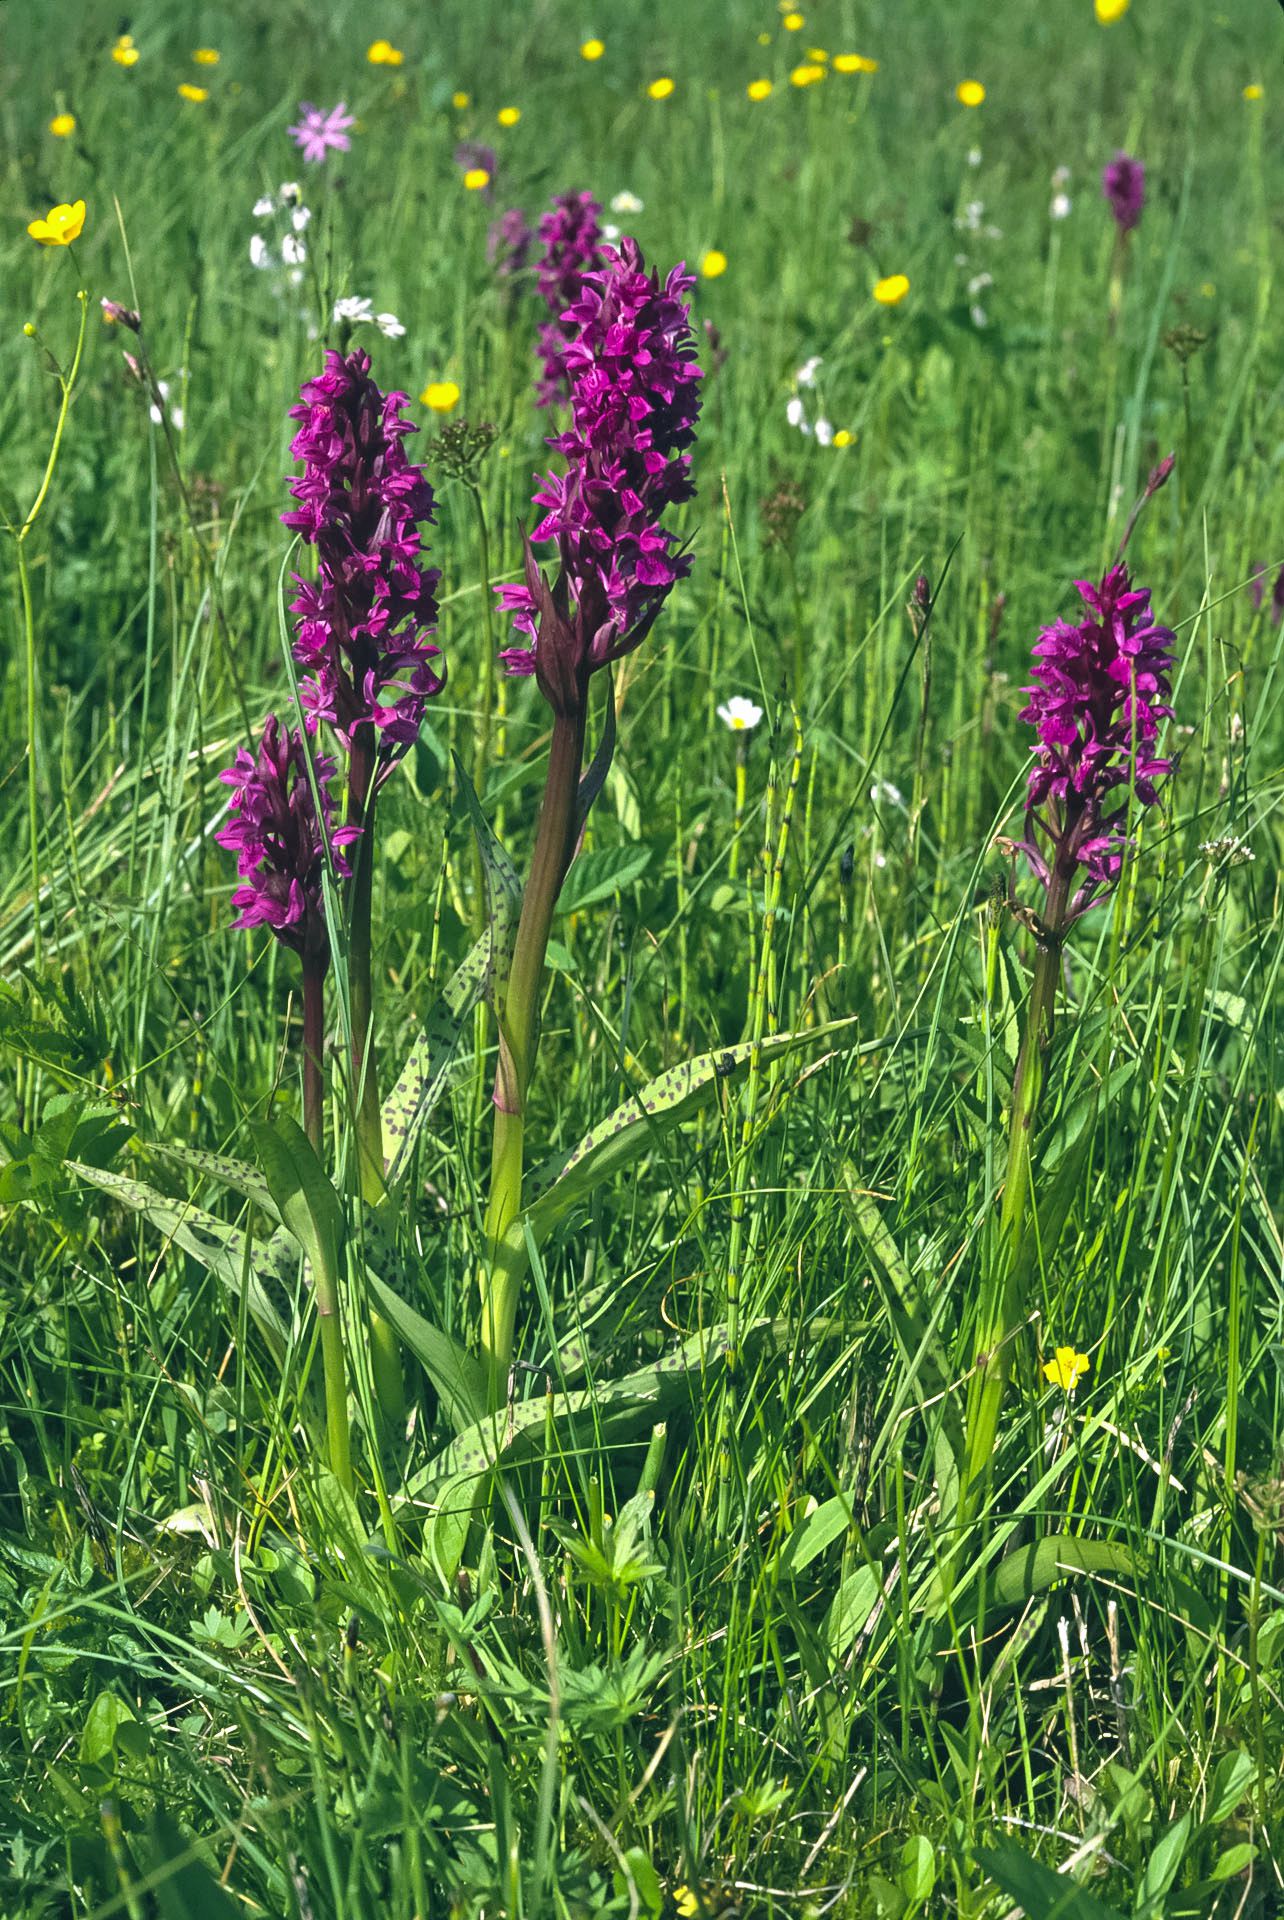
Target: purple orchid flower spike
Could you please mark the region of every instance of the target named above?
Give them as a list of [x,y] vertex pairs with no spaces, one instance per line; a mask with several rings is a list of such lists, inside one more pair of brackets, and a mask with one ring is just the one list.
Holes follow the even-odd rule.
[[1025,690],[1031,701],[1019,717],[1037,728],[1038,743],[1028,781],[1025,841],[1018,847],[1048,891],[1047,923],[1053,934],[1103,899],[1117,879],[1129,842],[1125,823],[1129,790],[1144,807],[1158,804],[1158,783],[1172,771],[1173,762],[1155,752],[1160,722],[1173,712],[1167,702],[1174,635],[1152,619],[1149,591],[1133,588],[1124,563],[1109,569],[1100,585],[1076,582],[1087,612],[1077,625],[1060,619],[1044,630],[1033,649],[1035,684]]
[[1119,150],[1113,160],[1105,166],[1102,176],[1102,191],[1109,204],[1120,235],[1125,235],[1138,227],[1145,202],[1146,187],[1144,163]]
[[599,218],[601,208],[588,191],[560,196],[539,223],[538,238],[544,250],[537,270],[538,288],[551,316],[540,328],[537,350],[543,363],[543,373],[537,387],[537,404],[544,407],[567,399],[571,378],[565,355],[576,328],[567,314],[582,294],[585,275],[602,266],[603,255]]
[[277,939],[323,970],[329,959],[329,944],[322,902],[322,877],[328,843],[336,876],[351,877],[343,849],[359,837],[359,828],[334,825],[330,784],[337,773],[333,759],[317,754],[312,762],[323,809],[318,817],[307,767],[308,747],[302,734],[282,726],[274,714],[266,722],[257,751],[239,749],[232,767],[219,776],[233,791],[230,820],[215,836],[219,844],[236,854],[238,875],[245,883],[231,895],[238,928],[269,927]]

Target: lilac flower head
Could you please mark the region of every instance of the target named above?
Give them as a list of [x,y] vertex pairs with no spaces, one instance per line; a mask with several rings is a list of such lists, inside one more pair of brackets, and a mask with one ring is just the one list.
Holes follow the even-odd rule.
[[[1270,599],[1269,616],[1272,624],[1278,625],[1284,622],[1284,566],[1276,577]],[[1255,610],[1260,611],[1264,602],[1268,575],[1267,570],[1260,566],[1255,569],[1249,589]]]
[[1135,229],[1139,223],[1145,202],[1145,171],[1142,163],[1119,150],[1102,172],[1102,188],[1121,236]]
[[488,262],[493,266],[498,277],[510,278],[527,267],[536,236],[528,224],[521,207],[512,207],[492,223],[488,233],[486,247]]
[[349,746],[355,730],[369,723],[377,732],[382,770],[417,737],[426,701],[441,691],[445,680],[430,664],[441,650],[426,637],[436,629],[438,570],[420,565],[422,542],[417,523],[434,520],[434,496],[421,468],[410,463],[402,441],[417,429],[402,416],[405,393],[383,394],[370,376],[370,357],[359,349],[344,356],[329,348],[324,373],[305,383],[290,416],[301,423],[290,450],[304,465],[303,476],[289,483],[299,506],[281,518],[319,553],[315,582],[297,576],[295,658],[309,673],[300,690],[311,721],[326,719]]
[[602,266],[585,274],[581,294],[565,315],[570,332],[564,356],[570,384],[571,426],[548,443],[565,457],[566,472],[545,475],[534,500],[547,510],[529,539],[557,542],[561,574],[552,593],[543,583],[528,544],[526,581],[498,589],[502,605],[528,640],[501,655],[512,674],[535,674],[550,701],[576,697],[590,674],[639,646],[674,583],[689,571],[689,559],[674,550],[675,535],[659,524],[665,509],[691,497],[690,456],[700,404],[689,298],[695,277],[678,265],[664,282],[647,272],[637,243],[625,237],[617,249],[604,249]]
[[[1063,917],[1074,918],[1101,897],[1117,878],[1128,843],[1125,826],[1128,788],[1144,806],[1157,804],[1156,782],[1172,771],[1172,761],[1154,754],[1160,719],[1172,717],[1167,701],[1174,635],[1152,619],[1149,591],[1132,588],[1126,564],[1112,566],[1099,586],[1076,582],[1087,613],[1076,626],[1060,619],[1042,632],[1033,649],[1035,685],[1024,689],[1031,701],[1019,717],[1037,728],[1039,742],[1028,779],[1025,854],[1037,876],[1066,895],[1077,877],[1080,891],[1066,899]],[[1038,830],[1052,849],[1047,859],[1035,843]]]
[[540,328],[537,350],[543,362],[543,375],[537,386],[537,405],[544,406],[566,399],[570,381],[564,354],[575,329],[566,312],[581,296],[585,275],[602,266],[603,259],[598,204],[588,191],[556,197],[551,210],[540,220],[538,234],[543,250],[537,269],[538,288],[551,316]]
[[299,147],[305,161],[315,164],[323,163],[329,150],[349,152],[351,144],[348,131],[355,123],[355,117],[346,111],[346,102],[341,101],[327,112],[307,102],[300,102],[300,123],[287,129]]
[[238,875],[247,883],[234,891],[231,904],[239,910],[236,927],[269,926],[280,941],[311,960],[328,961],[329,946],[321,898],[326,841],[330,844],[335,874],[346,879],[351,874],[341,849],[359,837],[359,828],[333,826],[330,787],[336,764],[327,756],[317,755],[313,763],[324,816],[319,823],[307,769],[307,749],[302,733],[283,728],[274,714],[266,721],[257,754],[242,748],[220,779],[234,790],[229,821],[215,836],[219,844],[236,853]]

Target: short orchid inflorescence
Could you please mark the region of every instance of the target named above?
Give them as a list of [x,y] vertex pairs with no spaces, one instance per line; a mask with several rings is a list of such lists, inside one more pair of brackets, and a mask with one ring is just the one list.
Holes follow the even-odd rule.
[[501,602],[525,640],[502,654],[510,673],[535,676],[554,705],[583,696],[589,674],[635,649],[647,635],[669,591],[691,564],[660,520],[666,509],[691,497],[690,452],[700,406],[689,297],[695,278],[678,265],[664,281],[647,271],[636,243],[625,238],[617,250],[605,249],[603,266],[586,274],[581,295],[564,316],[572,331],[564,353],[570,384],[571,426],[548,443],[565,457],[566,473],[544,475],[534,500],[547,511],[531,535],[531,543],[556,542],[561,570],[556,589],[548,590],[528,549],[526,582],[498,588]]
[[441,650],[427,637],[436,630],[438,570],[422,566],[419,523],[434,520],[433,493],[421,469],[410,462],[402,442],[417,429],[401,413],[408,396],[394,391],[385,396],[370,376],[370,358],[358,349],[344,356],[330,349],[323,374],[303,385],[301,403],[290,411],[301,424],[290,451],[306,464],[303,476],[289,483],[299,506],[281,517],[318,551],[317,579],[308,582],[295,574],[296,660],[308,673],[300,692],[309,720],[325,719],[347,745],[366,723],[376,731],[381,773],[417,737],[427,700],[440,692],[445,679],[431,664]]
[[307,762],[309,748],[301,733],[283,726],[274,714],[267,719],[257,750],[239,749],[232,767],[219,776],[233,791],[230,820],[215,836],[219,844],[236,854],[238,875],[244,883],[231,896],[238,928],[268,927],[282,943],[324,968],[330,949],[321,897],[327,843],[336,876],[347,879],[350,871],[342,849],[359,837],[359,829],[334,825],[330,784],[336,773],[334,760],[316,754],[312,764],[322,809],[318,818]]

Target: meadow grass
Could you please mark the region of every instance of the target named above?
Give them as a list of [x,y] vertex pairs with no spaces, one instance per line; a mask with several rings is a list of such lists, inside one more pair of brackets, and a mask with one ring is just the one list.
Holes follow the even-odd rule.
[[[3,517],[20,530],[44,477],[86,290],[87,340],[48,492],[25,540],[3,539],[10,645],[1,682],[0,1551],[0,1905],[6,1915],[428,1919],[428,1915],[1263,1916],[1284,1910],[1284,1623],[1281,652],[1270,587],[1284,562],[1284,359],[1276,310],[1283,22],[1270,7],[1183,8],[1142,0],[1104,29],[1090,6],[820,0],[794,32],[769,5],[697,8],[356,4],[136,8],[134,65],[113,62],[114,15],[54,0],[5,19]],[[291,407],[352,295],[400,316],[404,338],[356,329],[383,387],[459,386],[452,415],[411,402],[433,487],[447,688],[384,797],[375,897],[378,1058],[386,1089],[489,913],[464,782],[524,873],[550,730],[533,684],[496,682],[488,579],[515,578],[547,421],[531,404],[537,301],[486,263],[489,220],[582,187],[643,202],[619,222],[659,267],[726,255],[695,293],[706,375],[686,580],[614,682],[620,744],[554,925],[530,1131],[552,1153],[683,1060],[769,1043],[526,1250],[510,1448],[453,1559],[443,1562],[432,1499],[449,1412],[407,1351],[407,1420],[391,1431],[360,1330],[364,1260],[348,1272],[356,1495],[323,1469],[306,1278],[281,1280],[282,1346],[265,1339],[241,1273],[212,1273],[181,1228],[191,1203],[262,1239],[265,1215],[174,1152],[255,1158],[250,1123],[299,1110],[297,980],[283,950],[231,927],[220,770],[291,684],[282,601]],[[1152,466],[1173,451],[1176,471],[1139,518],[1129,559],[1178,639],[1170,780],[1112,897],[1070,936],[1032,1161],[1033,1230],[999,1436],[978,1513],[961,1504],[951,1435],[967,1396],[983,1278],[993,1265],[1013,1075],[1035,942],[1007,901],[1038,902],[994,837],[1016,832],[1033,735],[1019,720],[1032,640],[1110,560]],[[496,1034],[471,1014],[373,1265],[423,1318],[474,1348]],[[302,282],[252,267],[253,202],[296,178],[314,212]],[[1098,175],[1118,147],[1145,159],[1149,194],[1110,324],[1113,230]],[[158,425],[97,308],[103,294],[138,310],[168,401]],[[306,168],[285,132],[303,99],[356,111],[352,151]],[[441,434],[459,417],[497,429],[470,486],[438,470]],[[35,247],[25,222],[82,196],[89,213],[73,252]],[[138,1217],[91,1176],[105,1169],[169,1197],[170,1230]],[[879,70],[789,84],[810,47],[870,56]],[[498,150],[494,205],[462,186],[461,139]],[[792,394],[850,440],[823,447],[786,418]],[[715,710],[736,693],[764,708],[758,729],[733,737]],[[1058,1346],[1090,1361],[1070,1392],[1041,1372]],[[901,272],[910,291],[885,308],[870,289]],[[328,1069],[343,1086],[338,991]],[[405,62],[366,61],[385,33]],[[924,575],[931,619],[906,612]]]

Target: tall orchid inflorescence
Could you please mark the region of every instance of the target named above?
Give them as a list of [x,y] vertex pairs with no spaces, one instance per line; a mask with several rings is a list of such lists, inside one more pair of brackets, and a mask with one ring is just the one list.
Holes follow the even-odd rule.
[[359,828],[334,825],[331,786],[337,768],[330,757],[316,754],[312,764],[322,809],[319,818],[307,765],[308,749],[302,734],[283,726],[274,714],[267,719],[257,751],[238,750],[232,767],[219,776],[233,791],[229,823],[214,836],[220,845],[235,853],[241,884],[231,896],[238,928],[268,927],[280,941],[323,972],[329,961],[329,943],[322,901],[322,881],[328,845],[335,875],[350,878],[350,870],[342,850],[359,837]]
[[1076,582],[1087,613],[1077,624],[1058,619],[1043,631],[1034,646],[1033,682],[1021,719],[1037,728],[1038,741],[1027,787],[1026,836],[1019,849],[1047,890],[1049,922],[1056,931],[1102,899],[1117,878],[1129,841],[1125,824],[1129,790],[1143,806],[1157,803],[1157,783],[1172,770],[1172,761],[1155,753],[1160,721],[1172,715],[1167,701],[1174,635],[1152,619],[1149,590],[1134,589],[1123,561],[1108,570],[1099,586]]
[[625,238],[617,250],[605,249],[603,266],[584,275],[583,291],[564,316],[571,331],[563,354],[570,385],[571,425],[548,443],[565,457],[566,471],[544,475],[534,499],[546,512],[531,534],[531,544],[555,542],[561,571],[555,590],[547,588],[529,551],[525,581],[496,590],[523,641],[501,655],[511,674],[534,675],[554,707],[583,699],[589,674],[634,650],[648,634],[669,591],[691,564],[661,521],[666,510],[691,496],[690,456],[700,404],[689,298],[695,277],[676,266],[664,282],[647,271],[636,243]]
[[1120,236],[1126,235],[1139,225],[1145,202],[1145,171],[1143,163],[1119,150],[1102,171],[1102,191],[1109,204]]
[[568,311],[580,299],[585,277],[600,266],[604,257],[599,219],[601,208],[589,192],[557,196],[550,211],[539,222],[538,235],[543,251],[537,266],[537,286],[551,317],[540,327],[537,350],[543,363],[543,375],[537,386],[537,405],[546,406],[567,399],[571,376],[565,353],[575,334],[575,322]]
[[305,383],[291,417],[301,423],[290,450],[306,469],[289,487],[299,505],[281,518],[318,551],[317,580],[293,576],[298,592],[290,607],[297,616],[295,656],[308,675],[300,688],[308,717],[328,721],[349,748],[366,727],[378,741],[378,779],[418,733],[427,700],[441,692],[445,679],[430,665],[441,650],[427,637],[436,630],[438,570],[422,566],[419,523],[434,520],[433,493],[422,471],[409,460],[403,442],[416,428],[401,415],[408,396],[394,391],[385,396],[370,376],[370,357],[358,349],[345,356],[330,348],[323,374]]

